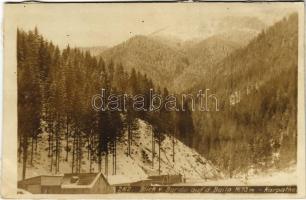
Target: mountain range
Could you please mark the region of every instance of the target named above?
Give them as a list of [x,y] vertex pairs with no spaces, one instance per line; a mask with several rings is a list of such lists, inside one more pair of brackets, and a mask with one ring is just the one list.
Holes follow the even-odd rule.
[[[224,28],[225,32],[220,32],[207,38],[195,38],[191,40],[183,41],[177,38],[162,34],[158,35],[137,35],[113,47],[107,48],[101,48],[85,49],[95,53],[92,55],[98,55],[108,62],[113,61],[117,63],[121,63],[127,71],[131,71],[132,68],[148,76],[150,78],[162,88],[166,87],[174,92],[181,92],[191,88],[201,82],[205,76],[205,78],[209,77],[209,71],[218,63],[234,51],[245,46],[265,27],[264,23],[257,19],[245,19],[243,25],[236,24],[237,19],[229,19],[228,27]],[[233,27],[240,26],[235,29]],[[222,24],[217,25],[222,27]]]

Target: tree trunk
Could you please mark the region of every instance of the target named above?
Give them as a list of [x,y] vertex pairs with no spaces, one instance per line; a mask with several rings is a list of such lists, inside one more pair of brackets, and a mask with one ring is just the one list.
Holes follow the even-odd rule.
[[112,161],[112,172],[111,172],[113,176],[114,174],[114,141],[112,141],[111,149],[112,159],[111,157]]
[[59,167],[60,163],[61,145],[61,117],[59,113],[58,115],[58,120],[57,135],[57,139],[56,137],[57,141],[57,164],[56,164],[57,166],[56,171],[59,172],[60,166]]
[[[101,146],[100,148],[101,144],[99,144],[98,155],[98,160],[99,170],[101,173],[102,169],[102,159]],[[100,140],[99,143],[101,143]]]
[[98,159],[99,171],[102,172],[102,145],[103,147],[102,140],[102,135],[100,132],[98,140],[99,143],[98,148]]
[[130,156],[130,143],[131,137],[130,139],[131,133],[131,128],[129,123],[128,126],[128,156]]
[[152,141],[152,168],[154,168],[154,134],[152,126],[151,127]]
[[57,169],[58,159],[58,124],[57,124],[55,136],[55,173],[57,173]]
[[66,116],[66,156],[65,160],[68,161],[68,157],[69,153],[68,154],[69,150],[68,152],[69,144],[69,140],[68,142],[69,138],[69,124],[68,113]]
[[48,133],[49,131],[48,136],[48,155],[50,158],[51,154],[51,132],[49,129]]
[[51,140],[50,144],[51,142],[51,148],[50,146],[51,152],[51,156],[50,154],[51,160],[50,170],[52,173],[53,167],[53,129],[52,127],[50,132],[51,134],[51,139],[49,140]]
[[27,155],[28,141],[27,142],[28,138],[26,134],[24,134],[23,137],[23,162],[22,177],[23,181],[26,177],[26,171],[27,159]]
[[87,138],[87,145],[88,143],[87,150],[87,159],[90,159],[90,134]]
[[81,173],[82,163],[82,141],[81,132],[78,133],[78,139],[79,137],[78,141],[79,139],[78,145],[79,157],[78,161],[79,160],[78,164],[79,164],[78,170],[80,174]]
[[114,176],[115,174],[115,144],[116,138],[113,142],[113,147],[112,151],[113,155],[113,162],[112,167],[113,165],[112,171],[114,172],[112,172]]
[[172,141],[172,142],[173,148],[172,146],[173,154],[173,164],[175,161],[175,136],[176,128],[174,132],[173,130]]
[[35,139],[35,152],[37,152],[38,142],[38,136],[36,134]]
[[18,136],[19,140],[18,155],[18,162],[21,162],[21,158],[22,154],[21,156],[23,146],[22,145],[22,135],[21,134]]
[[[88,156],[89,154],[88,158],[90,163],[90,167],[89,172],[91,172],[92,162],[92,158],[91,160],[92,154],[92,138],[93,138],[92,134],[89,136],[88,145]],[[92,131],[90,132],[92,133]]]
[[51,154],[51,134],[50,125],[49,127],[51,119],[50,121],[48,118],[48,108],[46,111],[46,118],[47,124],[48,138],[48,155],[50,158]]
[[79,133],[77,129],[76,136],[76,148],[75,146],[76,150],[75,149],[76,153],[76,157],[75,155],[76,161],[76,173],[80,172],[79,171],[79,136],[78,135]]
[[[60,150],[58,154],[57,167],[57,172],[61,171],[60,170]],[[59,150],[60,148],[60,142],[59,144]]]
[[161,159],[160,154],[161,146],[160,148],[161,143],[160,132],[158,133],[159,135],[158,134],[159,139],[158,137],[159,145],[159,175],[161,171],[160,169],[161,165],[160,164]]
[[33,166],[33,159],[34,147],[34,143],[33,139],[34,141],[34,136],[32,136],[31,141],[31,159],[30,164],[31,162],[31,166]]
[[107,149],[105,156],[105,175],[108,176],[108,151]]
[[72,174],[74,172],[74,168],[75,154],[75,149],[76,135],[76,127],[73,134],[73,140],[72,155]]
[[61,144],[60,129],[57,134],[58,134],[57,143],[57,168],[56,169],[58,173],[60,170],[60,158],[61,148]]
[[118,138],[115,138],[114,145],[114,175],[116,175],[116,139]]
[[92,168],[92,162],[91,153],[89,159],[90,164],[89,168],[90,167],[89,171],[91,174]]

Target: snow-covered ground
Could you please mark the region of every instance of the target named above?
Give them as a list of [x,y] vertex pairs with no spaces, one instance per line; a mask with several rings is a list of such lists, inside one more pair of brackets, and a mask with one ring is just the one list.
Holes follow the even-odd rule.
[[250,175],[247,177],[226,178],[215,180],[207,179],[209,180],[204,181],[200,179],[187,179],[186,183],[181,183],[176,185],[182,185],[203,186],[245,186],[243,185],[252,186],[264,185],[266,186],[279,185],[277,186],[286,185],[296,185],[297,183],[297,175],[296,170],[294,166],[291,167],[282,171],[275,170],[271,170],[268,172],[264,173],[260,173],[256,175]]
[[[116,175],[112,175],[112,155],[110,154],[108,163],[109,173],[108,177],[111,183],[118,183],[118,180],[126,182],[126,180],[130,182],[145,179],[151,175],[159,175],[158,143],[155,141],[155,146],[154,165],[152,165],[152,132],[149,124],[142,120],[138,120],[138,129],[133,137],[131,148],[131,156],[127,156],[127,134],[126,132],[122,140],[117,145],[117,162]],[[180,174],[187,179],[198,179],[202,180],[222,178],[222,174],[212,163],[199,154],[194,150],[188,147],[178,140],[175,140],[175,163],[172,159],[173,152],[172,147],[172,139],[170,136],[166,136],[161,145],[161,159],[160,174]],[[33,160],[33,166],[28,163],[27,170],[27,177],[50,174],[55,174],[54,172],[50,173],[50,157],[48,157],[48,137],[47,133],[44,133],[41,140],[38,143],[38,149]],[[71,160],[72,156],[70,153],[67,161],[65,161],[66,152],[64,148],[65,144],[63,142],[62,147],[60,163],[60,172],[57,174],[71,173]],[[87,150],[84,145],[82,164],[81,172],[89,172],[89,167],[90,163],[87,157]],[[21,179],[22,165],[20,162],[18,168],[18,178]],[[92,163],[93,171],[98,172],[98,167],[96,163]],[[103,173],[104,171],[104,158],[103,156]]]
[[[194,150],[188,147],[178,140],[175,140],[175,163],[173,160],[172,137],[166,136],[161,145],[161,174],[182,174],[186,178],[199,178],[203,179],[208,178],[217,178],[221,176],[221,174],[213,164],[209,161],[199,154]],[[159,175],[159,170],[158,144],[159,143],[155,142],[155,148],[154,165],[152,165],[152,134],[150,125],[139,119],[139,130],[137,134],[133,138],[131,153],[132,154],[130,159],[145,172],[146,175]],[[124,155],[127,151],[127,147],[125,143],[120,143],[119,151],[120,155]],[[118,161],[124,165],[122,167],[124,167],[126,162],[124,158],[118,156]],[[123,174],[125,170],[121,170],[121,165],[119,165],[118,168]],[[127,135],[125,139],[127,140]]]

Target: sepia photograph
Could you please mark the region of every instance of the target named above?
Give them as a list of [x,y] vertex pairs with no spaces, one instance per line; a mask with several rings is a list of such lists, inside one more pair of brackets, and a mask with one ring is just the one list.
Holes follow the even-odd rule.
[[202,197],[221,194],[250,195],[288,195],[292,199],[305,194],[304,63],[304,2],[237,3],[8,3],[4,5],[4,114],[2,190],[9,197],[49,197],[44,195],[105,195],[115,198],[134,198],[138,195],[174,194],[179,195],[194,194]]

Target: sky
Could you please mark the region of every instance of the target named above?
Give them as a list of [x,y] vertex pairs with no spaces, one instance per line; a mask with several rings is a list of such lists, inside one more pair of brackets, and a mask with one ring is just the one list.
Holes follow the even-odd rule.
[[234,17],[239,20],[246,17],[257,18],[267,25],[271,24],[296,10],[297,5],[293,3],[252,3],[248,4],[244,3],[162,3],[164,4],[150,3],[143,4],[137,3],[132,3],[120,4],[116,3],[64,4],[42,4],[33,3],[29,4],[9,4],[5,5],[5,19],[9,19],[13,26],[16,26],[25,30],[33,30],[35,26],[44,37],[63,48],[68,44],[73,47],[112,46],[120,43],[135,35],[142,35],[159,34],[172,36],[184,40],[189,40],[195,38],[204,38],[209,36],[222,29],[219,24],[230,17]]

